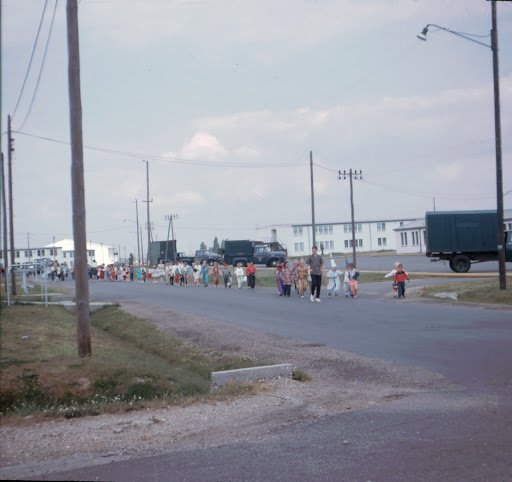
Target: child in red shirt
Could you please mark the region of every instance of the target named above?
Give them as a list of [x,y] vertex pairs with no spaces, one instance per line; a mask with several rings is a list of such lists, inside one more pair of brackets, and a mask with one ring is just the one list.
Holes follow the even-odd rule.
[[396,266],[396,271],[394,275],[394,281],[397,285],[398,289],[398,298],[402,298],[405,297],[405,280],[409,281],[409,276],[407,272],[403,269],[403,265],[402,264],[398,264],[397,268]]

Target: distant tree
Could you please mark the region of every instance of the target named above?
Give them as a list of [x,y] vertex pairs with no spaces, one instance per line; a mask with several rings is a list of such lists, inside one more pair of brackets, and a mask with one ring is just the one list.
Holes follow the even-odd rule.
[[203,240],[200,244],[200,249],[202,250],[206,250],[207,248],[207,247],[204,241]]
[[220,246],[219,247],[219,242],[217,236],[216,236],[213,241],[212,251],[215,253],[218,253]]
[[129,265],[132,266],[134,265],[134,258],[135,258],[133,253],[130,253],[129,256]]

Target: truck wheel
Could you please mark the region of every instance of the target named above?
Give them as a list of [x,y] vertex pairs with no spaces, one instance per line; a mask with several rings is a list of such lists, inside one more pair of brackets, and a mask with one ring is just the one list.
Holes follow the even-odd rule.
[[466,255],[460,254],[452,258],[449,263],[452,270],[457,273],[465,273],[469,271],[471,266],[471,261]]
[[267,267],[276,267],[277,263],[278,260],[276,259],[272,259],[267,263]]

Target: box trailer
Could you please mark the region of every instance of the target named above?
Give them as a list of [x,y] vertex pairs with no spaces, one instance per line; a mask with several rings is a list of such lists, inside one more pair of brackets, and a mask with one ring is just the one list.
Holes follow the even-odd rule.
[[[451,270],[458,273],[468,272],[472,263],[497,260],[498,256],[497,212],[490,211],[471,211],[427,212],[425,217],[426,237],[426,255],[434,260],[448,260]],[[505,252],[507,261],[512,261],[512,248],[510,232],[507,232],[505,238]]]

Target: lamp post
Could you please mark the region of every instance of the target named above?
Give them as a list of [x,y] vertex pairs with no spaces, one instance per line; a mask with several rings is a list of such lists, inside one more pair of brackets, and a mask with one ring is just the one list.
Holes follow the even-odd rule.
[[475,39],[471,34],[458,32],[435,24],[427,24],[422,31],[417,37],[421,40],[426,41],[428,32],[431,27],[447,32],[480,45],[491,49],[493,61],[494,106],[495,126],[496,175],[497,215],[497,243],[499,274],[499,286],[501,290],[506,290],[506,271],[504,241],[505,243],[504,228],[503,184],[502,155],[501,128],[500,103],[499,76],[498,45],[496,4],[496,0],[491,1],[492,24],[492,28],[490,33],[491,41],[490,45]]

